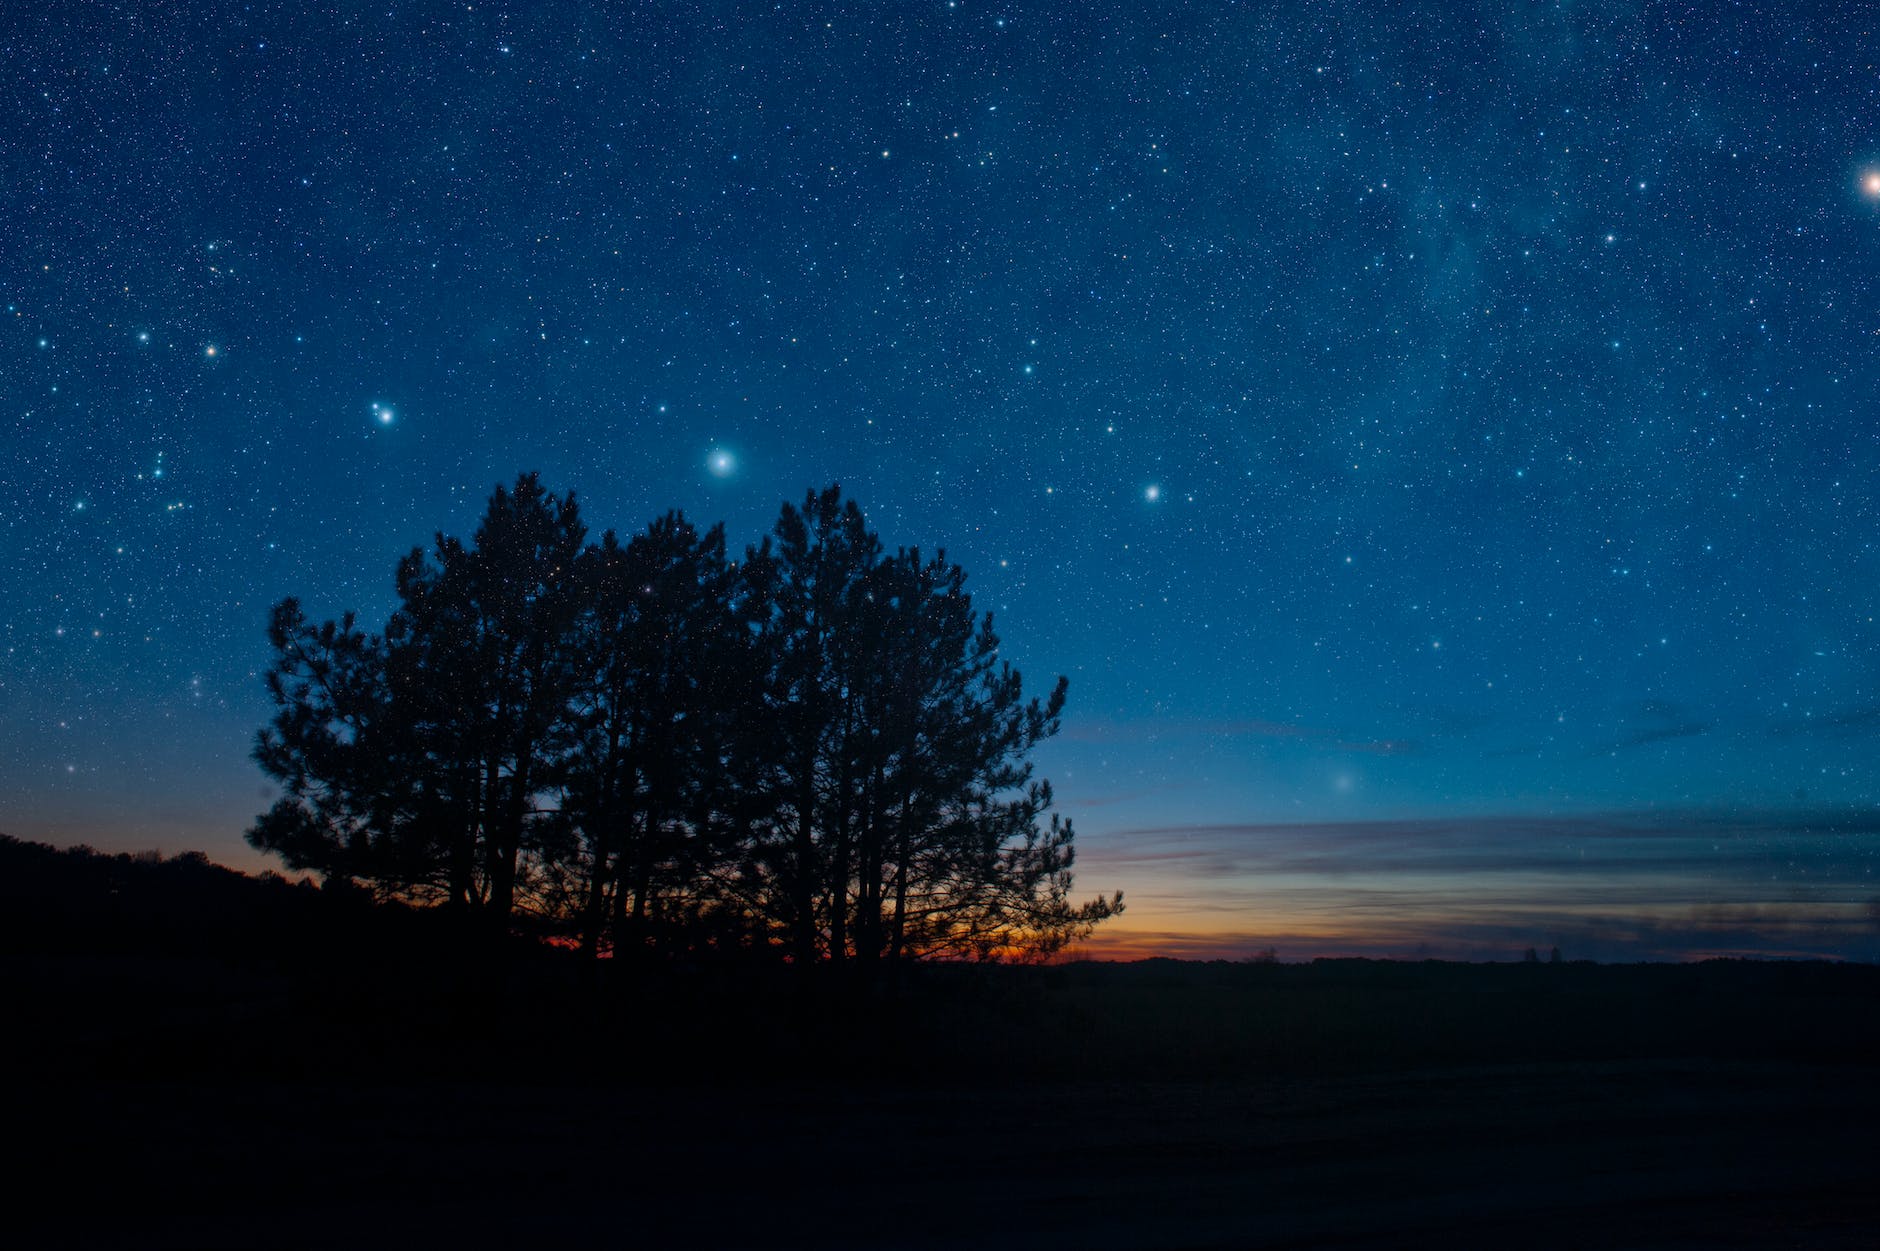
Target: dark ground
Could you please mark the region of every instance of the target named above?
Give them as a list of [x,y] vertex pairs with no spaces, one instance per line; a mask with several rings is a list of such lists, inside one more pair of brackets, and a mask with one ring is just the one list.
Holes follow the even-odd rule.
[[937,969],[866,996],[749,969],[709,968],[589,980],[567,955],[517,947],[464,960],[422,919],[202,866],[38,859],[0,844],[0,976],[9,1082],[6,1245],[83,1247],[572,1246],[1175,1248],[1404,1246],[1865,1247],[1880,1245],[1880,968],[1813,964],[1646,966],[1323,963],[1306,966],[1149,964],[1029,970]]

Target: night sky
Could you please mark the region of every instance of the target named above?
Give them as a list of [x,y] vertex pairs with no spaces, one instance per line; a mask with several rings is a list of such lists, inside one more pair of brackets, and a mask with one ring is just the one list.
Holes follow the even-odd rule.
[[1066,728],[1037,758],[1079,831],[1079,891],[1125,890],[1131,910],[1091,944],[1093,954],[1394,953],[1509,958],[1531,944],[1600,959],[1740,952],[1880,958],[1880,548],[1880,13],[1780,5],[1012,5],[935,2],[842,6],[32,6],[0,29],[0,283],[0,831],[112,849],[193,849],[259,869],[241,834],[271,793],[246,753],[267,714],[265,612],[282,595],[383,624],[397,556],[440,530],[467,535],[494,484],[528,468],[579,494],[590,525],[630,532],[670,506],[756,541],[784,498],[839,480],[888,543],[946,547],[1036,687],[1071,677]]

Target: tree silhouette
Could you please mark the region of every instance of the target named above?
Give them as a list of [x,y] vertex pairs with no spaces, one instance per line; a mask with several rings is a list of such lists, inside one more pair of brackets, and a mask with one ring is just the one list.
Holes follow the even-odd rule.
[[284,795],[250,830],[250,842],[300,868],[503,923],[520,910],[575,938],[590,955],[725,947],[783,955],[798,964],[1047,956],[1121,909],[1121,897],[1072,903],[1073,834],[1028,763],[1032,748],[1057,730],[1067,688],[1061,677],[1046,700],[1025,697],[1020,674],[1001,658],[990,615],[975,616],[959,566],[909,547],[890,554],[835,486],[783,507],[771,537],[732,563],[721,526],[702,533],[672,512],[623,544],[611,531],[590,546],[573,495],[555,498],[527,473],[495,492],[470,544],[444,536],[398,563],[398,606],[381,636],[361,632],[351,616],[313,626],[292,598],[275,607],[268,634],[276,654],[267,679],[277,714],[257,738],[255,757]]
[[858,877],[854,885],[857,957],[867,962],[930,955],[1050,954],[1121,908],[1121,896],[1074,906],[1068,901],[1074,840],[1070,825],[1054,816],[1041,828],[1053,800],[1048,783],[1034,782],[1028,755],[1036,744],[1057,731],[1069,683],[1060,676],[1045,703],[1024,697],[1020,673],[1002,660],[990,612],[975,619],[962,570],[941,552],[925,562],[917,549],[903,549],[877,566],[863,599],[855,686],[863,711],[857,743],[864,781]]
[[833,487],[782,509],[771,546],[753,550],[746,561],[770,605],[761,645],[771,675],[767,697],[777,748],[770,781],[774,801],[757,841],[755,859],[771,872],[770,916],[782,924],[793,959],[872,964],[912,957],[1052,952],[1121,908],[1120,898],[1070,905],[1072,831],[1067,823],[1038,824],[1051,805],[1049,786],[1030,782],[1029,750],[1057,729],[1067,683],[1060,679],[1047,704],[1024,699],[1020,674],[999,660],[990,615],[976,622],[960,567],[906,548],[887,558],[855,505]]
[[868,578],[879,557],[880,543],[867,529],[859,509],[833,488],[808,494],[801,510],[785,503],[774,530],[775,543],[748,552],[746,565],[766,609],[759,643],[767,678],[765,701],[774,743],[766,787],[772,799],[764,821],[754,829],[753,865],[761,867],[770,888],[752,892],[783,930],[791,956],[801,964],[845,953],[847,910],[839,896],[847,881],[857,802],[853,740],[860,700],[850,698],[859,618]]
[[399,737],[392,728],[383,639],[358,630],[353,614],[315,626],[307,620],[298,601],[290,596],[271,611],[268,634],[275,656],[265,681],[278,710],[269,725],[258,733],[254,756],[263,771],[282,785],[283,795],[252,827],[247,838],[255,848],[278,854],[291,869],[316,871],[329,880],[367,879],[381,886],[409,887],[423,876],[424,856],[404,854],[398,810],[407,787],[386,751]]
[[544,492],[534,474],[523,474],[511,491],[498,486],[470,545],[439,534],[432,558],[416,548],[397,567],[399,603],[383,636],[364,636],[351,616],[312,627],[292,598],[275,607],[269,630],[276,657],[267,677],[277,716],[257,740],[256,760],[286,794],[248,833],[253,846],[280,853],[291,867],[370,880],[382,890],[442,899],[453,908],[507,918],[514,905],[521,856],[568,723],[573,684],[574,576],[584,534],[573,495],[557,500]]
[[558,753],[565,749],[576,690],[574,627],[581,604],[576,573],[586,533],[573,494],[557,499],[543,490],[535,474],[522,474],[511,491],[498,486],[470,546],[438,534],[433,558],[416,548],[398,565],[397,585],[401,603],[386,630],[387,680],[404,744],[400,763],[424,787],[426,830],[446,865],[447,899],[453,906],[483,909],[497,918],[507,918],[515,904],[521,860],[538,815],[537,801],[553,782]]
[[729,722],[748,667],[749,633],[740,625],[736,576],[726,559],[722,526],[701,535],[680,513],[668,513],[623,546],[611,531],[583,556],[582,585],[585,602],[577,638],[582,680],[577,738],[568,762],[565,808],[583,881],[581,943],[592,954],[609,934],[614,948],[651,943],[664,905],[694,915],[708,892],[698,888],[716,864],[714,822],[728,778]]

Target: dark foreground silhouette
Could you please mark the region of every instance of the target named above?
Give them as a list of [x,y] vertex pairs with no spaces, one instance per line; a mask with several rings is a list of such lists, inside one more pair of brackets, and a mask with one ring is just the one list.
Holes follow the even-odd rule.
[[11,1176],[14,1245],[109,1246],[1267,1246],[1869,1246],[1880,1228],[1873,1127],[1880,1118],[1880,968],[1720,961],[1688,966],[1464,965],[1365,962],[912,967],[868,985],[753,965],[594,966],[570,952],[516,942],[468,959],[437,914],[372,906],[363,896],[245,877],[201,860],[96,856],[0,840],[0,941],[13,1140],[27,1149]]
[[1121,894],[1073,902],[1074,833],[1028,755],[1060,728],[1069,682],[1060,676],[1046,699],[1026,698],[1021,673],[1003,657],[991,614],[974,609],[964,571],[941,552],[887,548],[835,486],[782,506],[772,535],[733,559],[720,524],[703,533],[672,512],[623,542],[611,530],[593,544],[573,493],[558,498],[527,472],[495,490],[469,543],[439,534],[432,553],[413,549],[396,567],[397,610],[372,634],[351,613],[316,624],[290,596],[270,613],[268,688],[276,713],[255,739],[254,760],[282,792],[248,832],[250,844],[324,880],[369,884],[380,897],[441,906],[500,932],[523,922],[587,951],[650,959],[787,956],[801,965],[854,963],[868,979],[876,966],[1000,955],[1053,956],[1123,909]]

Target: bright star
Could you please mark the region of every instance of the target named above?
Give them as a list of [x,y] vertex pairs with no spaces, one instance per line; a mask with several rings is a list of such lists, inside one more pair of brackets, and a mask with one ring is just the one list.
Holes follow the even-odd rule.
[[736,459],[730,451],[721,448],[712,450],[707,459],[707,466],[713,475],[721,478],[730,476],[736,470]]
[[372,411],[379,424],[384,425],[394,424],[395,412],[390,406],[374,403],[372,407]]
[[1870,169],[1863,174],[1860,183],[1862,191],[1869,199],[1880,200],[1880,169]]
[[211,344],[205,347],[204,352],[205,356],[211,358],[217,356],[218,350],[215,345]]
[[1145,488],[1144,495],[1145,500],[1152,503],[1158,501],[1161,496],[1161,487],[1156,484],[1152,484]]

